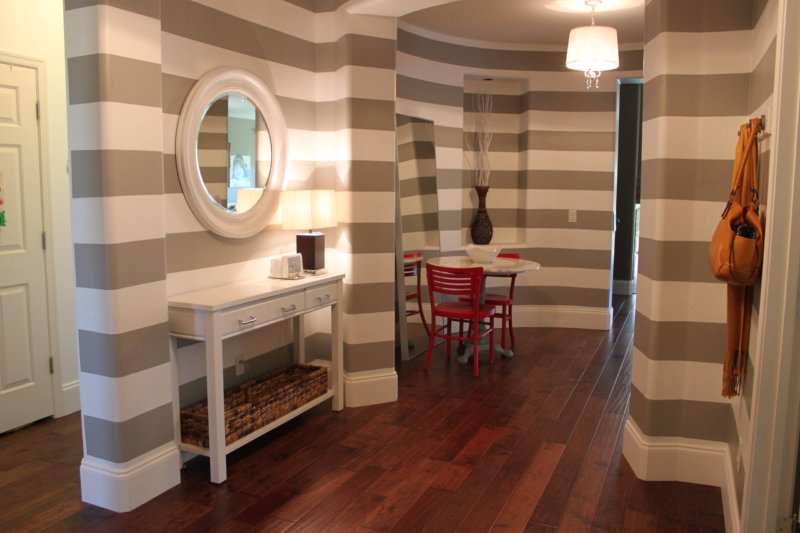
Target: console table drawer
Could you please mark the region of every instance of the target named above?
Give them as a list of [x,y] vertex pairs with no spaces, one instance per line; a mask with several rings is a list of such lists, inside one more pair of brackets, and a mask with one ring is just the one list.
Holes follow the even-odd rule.
[[279,298],[272,299],[252,305],[222,313],[221,319],[222,331],[223,336],[253,328],[263,324],[302,312],[305,308],[305,301],[302,293],[298,293]]
[[335,283],[307,289],[305,301],[306,308],[311,308],[328,305],[331,303],[336,301],[337,295],[337,288]]

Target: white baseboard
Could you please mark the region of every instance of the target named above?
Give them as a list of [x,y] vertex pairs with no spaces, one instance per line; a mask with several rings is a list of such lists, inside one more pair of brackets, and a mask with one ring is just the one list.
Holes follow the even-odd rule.
[[574,306],[513,305],[514,327],[554,327],[587,329],[606,330],[610,329],[613,316],[611,308],[594,308]]
[[72,382],[63,384],[62,386],[63,404],[63,412],[57,416],[64,416],[79,411],[81,407],[80,404],[80,384],[77,380]]
[[128,512],[180,483],[180,454],[176,443],[171,442],[125,464],[116,464],[86,456],[82,460],[80,470],[82,501],[117,512]]
[[613,280],[613,294],[620,295],[632,295],[635,284],[635,280]]
[[726,531],[732,533],[740,533],[740,516],[729,445],[725,443],[675,437],[652,437],[644,435],[633,420],[627,419],[624,433],[623,454],[637,477],[647,481],[677,481],[715,486],[721,488]]
[[[514,327],[555,327],[585,329],[610,330],[613,316],[611,308],[595,308],[574,306],[524,305],[513,305]],[[419,315],[413,315],[407,319],[409,323],[421,323]],[[423,308],[426,318],[430,318],[430,304],[423,304]]]
[[345,407],[356,407],[396,401],[398,397],[398,391],[397,374],[394,369],[381,369],[372,371],[356,372],[345,372],[343,377],[345,392]]

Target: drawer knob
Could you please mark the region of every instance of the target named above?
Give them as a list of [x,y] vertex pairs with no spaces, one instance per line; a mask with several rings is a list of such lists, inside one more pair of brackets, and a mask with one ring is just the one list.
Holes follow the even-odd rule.
[[253,315],[250,315],[250,318],[247,320],[238,320],[240,327],[242,327],[253,323],[257,321],[257,317]]
[[296,304],[293,304],[288,307],[283,307],[282,305],[281,309],[283,313],[287,313],[295,311],[297,308]]
[[325,296],[318,296],[317,298],[320,302],[321,303],[326,302],[331,300],[331,296],[328,294],[323,295]]

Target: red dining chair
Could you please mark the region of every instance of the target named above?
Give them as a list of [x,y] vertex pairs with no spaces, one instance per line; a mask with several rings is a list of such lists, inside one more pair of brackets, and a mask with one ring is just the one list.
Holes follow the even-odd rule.
[[[473,348],[473,373],[476,378],[479,373],[478,351],[480,338],[489,336],[489,362],[494,363],[494,322],[495,306],[479,303],[483,274],[483,267],[455,268],[434,265],[427,263],[426,268],[431,307],[431,332],[424,368],[428,370],[435,338],[439,337],[446,340],[446,356],[450,360],[452,340],[463,341],[472,340]],[[455,301],[437,301],[437,295],[441,297],[454,297]],[[444,326],[437,327],[437,316],[446,319]],[[458,334],[453,333],[452,326],[455,321],[459,326]],[[469,331],[465,336],[463,327],[465,322],[469,324]],[[464,297],[465,301],[457,300]]]
[[[506,291],[487,290],[485,294],[485,304],[501,308],[495,314],[495,318],[501,319],[501,347],[506,350],[506,328],[510,332],[511,348],[513,349],[515,342],[513,327],[513,296],[516,278],[516,273],[502,276],[510,278],[510,283]],[[501,253],[496,257],[505,258],[520,259],[520,253]]]
[[406,290],[405,295],[406,302],[416,299],[417,305],[417,310],[412,310],[406,309],[406,316],[419,315],[427,335],[430,335],[430,330],[425,318],[422,306],[421,277],[422,277],[422,260],[420,252],[404,254],[404,277],[416,277],[416,290]]
[[[513,328],[513,318],[512,313],[514,288],[517,274],[513,273],[511,274],[503,274],[502,277],[510,278],[510,283],[506,291],[486,291],[485,296],[484,303],[499,308],[494,315],[495,319],[501,319],[501,347],[506,350],[506,330],[508,329],[511,340],[511,348],[513,348],[515,343]],[[520,253],[501,253],[496,257],[501,258],[521,259]],[[493,274],[487,274],[488,277]]]

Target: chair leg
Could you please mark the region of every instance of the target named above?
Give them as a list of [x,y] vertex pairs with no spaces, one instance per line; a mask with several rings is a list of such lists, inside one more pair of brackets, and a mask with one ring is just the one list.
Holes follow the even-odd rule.
[[474,377],[478,377],[479,373],[479,359],[478,355],[479,349],[479,326],[475,323],[471,323],[470,328],[472,332],[473,346],[473,373]]
[[460,357],[465,352],[464,333],[463,329],[464,325],[463,320],[459,320],[459,338],[457,352]]
[[501,346],[505,351],[506,347],[506,307],[504,304],[501,309],[501,313],[500,317],[501,321]]
[[511,348],[513,349],[515,345],[514,331],[513,326],[513,304],[508,306],[507,313],[507,317],[510,336],[511,342]]
[[494,337],[495,329],[493,326],[493,321],[492,323],[492,328],[489,333],[489,363],[492,364],[494,363]]
[[430,330],[424,315],[422,305],[421,295],[418,290],[417,297],[417,301],[419,313],[423,326],[427,334],[430,335]]
[[429,336],[428,349],[424,365],[424,369],[427,370],[430,362],[433,349],[436,330],[435,327],[435,315],[432,318],[432,323],[434,326],[433,330]]
[[449,362],[451,355],[451,349],[452,339],[451,341],[452,333],[452,320],[448,318],[446,328],[446,357]]

